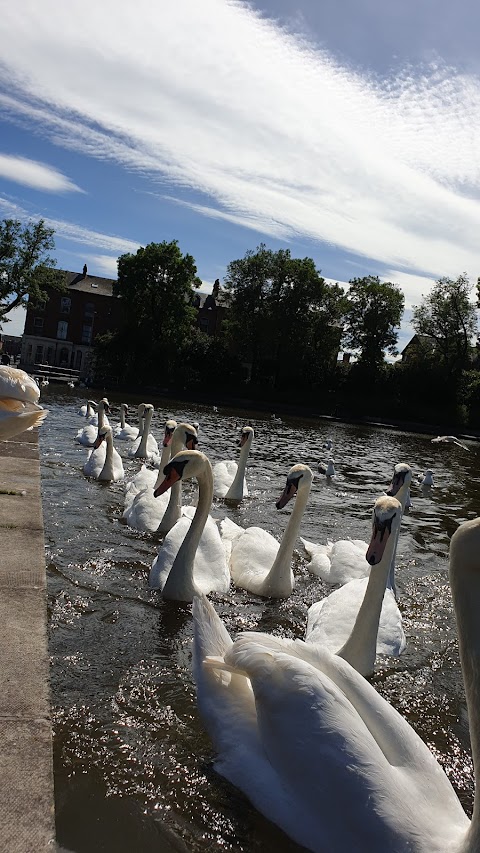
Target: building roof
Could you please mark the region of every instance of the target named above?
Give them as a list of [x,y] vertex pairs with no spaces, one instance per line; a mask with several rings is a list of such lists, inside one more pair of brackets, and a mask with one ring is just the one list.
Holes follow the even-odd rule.
[[68,271],[64,271],[69,289],[90,293],[93,295],[113,296],[113,287],[117,280],[108,278],[86,274]]

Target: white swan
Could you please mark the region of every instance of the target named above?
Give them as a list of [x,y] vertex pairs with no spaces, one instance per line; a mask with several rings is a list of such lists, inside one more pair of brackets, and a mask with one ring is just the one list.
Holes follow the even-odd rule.
[[96,402],[89,399],[86,404],[83,404],[80,408],[78,412],[79,415],[87,418],[88,419],[92,418],[95,414]]
[[108,418],[105,413],[110,411],[109,406],[108,398],[104,398],[97,404],[97,413],[92,417],[87,425],[79,429],[74,440],[86,447],[92,447],[95,442],[100,430],[104,426],[109,426]]
[[137,438],[133,441],[128,449],[128,453],[129,457],[134,458],[151,459],[159,455],[159,449],[157,441],[150,432],[150,426],[154,410],[153,404],[144,404],[143,423],[143,427]]
[[427,469],[424,474],[419,480],[419,485],[422,487],[429,487],[434,486],[434,476],[432,470]]
[[254,429],[248,425],[242,428],[239,444],[241,449],[238,465],[234,460],[229,460],[218,462],[213,466],[214,488],[214,495],[218,497],[233,501],[240,502],[242,498],[248,496],[248,490],[245,478],[245,472],[247,460],[254,436]]
[[282,509],[295,494],[296,502],[286,527],[280,544],[271,534],[259,527],[240,528],[227,518],[221,522],[222,538],[226,544],[227,556],[231,546],[229,562],[231,574],[235,585],[261,596],[282,598],[290,595],[294,586],[294,577],[291,565],[293,551],[303,514],[308,498],[313,477],[313,473],[307,465],[297,464],[289,471],[285,488],[276,505],[277,509]]
[[[171,485],[169,500],[156,532],[160,534],[168,533],[181,517],[182,513],[185,508],[182,509],[182,482],[180,478]],[[195,429],[190,424],[182,423],[177,426],[173,434],[171,452],[172,457],[178,454],[184,446],[188,450],[194,450],[198,444],[198,440]]]
[[462,448],[463,449],[468,451],[470,449],[466,445],[462,444],[458,439],[458,438],[452,435],[445,435],[443,436],[438,436],[435,438],[431,439],[431,443],[452,443]]
[[22,370],[8,366],[0,366],[0,440],[4,440],[40,425],[48,414],[38,403],[40,396],[40,389],[34,380]]
[[[355,578],[366,577],[370,572],[370,567],[364,556],[369,544],[363,540],[351,539],[345,539],[327,543],[327,545],[313,543],[301,538],[304,547],[311,560],[307,565],[308,570],[330,584],[337,584],[342,585]],[[402,505],[402,512],[409,500],[412,469],[407,463],[400,463],[395,466],[393,478],[387,494],[397,497]],[[395,584],[393,572],[389,582],[395,592]]]
[[[98,432],[98,436],[83,468],[84,475],[103,481],[116,481],[124,478],[124,470],[121,457],[114,447],[113,442],[113,434],[110,426],[102,426]],[[107,450],[103,453],[101,449],[104,440]]]
[[[126,415],[128,411],[128,405],[124,403],[121,403],[120,408],[120,422],[116,427],[114,433],[115,440],[126,441],[133,441],[139,437],[140,427],[136,427],[126,423]],[[141,418],[143,418],[144,404],[139,405],[139,418],[141,425],[142,423]]]
[[318,464],[318,469],[319,473],[323,474],[327,477],[334,477],[336,474],[333,458],[329,458],[326,465],[320,462]]
[[402,506],[396,498],[383,496],[375,502],[373,517],[373,533],[366,555],[367,562],[375,565],[368,577],[355,579],[347,583],[310,607],[307,615],[306,642],[327,648],[343,657],[362,675],[369,676],[373,673],[376,654],[399,656],[405,648],[406,644],[401,615],[392,588],[386,588],[395,554],[402,516]]
[[163,481],[164,475],[163,471],[170,458],[172,445],[178,450],[182,450],[185,431],[179,430],[179,442],[172,442],[172,436],[177,425],[175,420],[167,420],[165,426],[163,445],[159,465],[153,469],[149,469],[144,465],[133,480],[126,486],[125,505],[122,520],[132,528],[152,533],[157,530],[168,503],[168,496],[164,495],[157,500],[153,493],[155,488]]
[[150,587],[161,589],[164,598],[190,602],[198,592],[227,592],[230,587],[230,577],[224,549],[218,529],[209,512],[213,496],[213,477],[211,465],[207,457],[198,451],[181,451],[165,466],[165,479],[156,490],[156,495],[161,495],[177,481],[196,476],[199,488],[198,502],[193,519],[182,517],[168,533],[151,568],[149,581]]
[[[218,754],[214,769],[245,793],[255,807],[298,843],[315,853],[353,851],[361,853],[476,853],[480,850],[479,808],[476,801],[471,822],[467,817],[447,777],[427,746],[397,711],[346,661],[326,650],[294,640],[289,654],[272,636],[268,641],[253,633],[241,635],[233,643],[210,603],[203,597],[194,599],[194,670],[198,707]],[[478,619],[480,604],[480,519],[464,522],[453,535],[450,546],[450,579],[456,616],[477,787],[480,762],[480,627]]]

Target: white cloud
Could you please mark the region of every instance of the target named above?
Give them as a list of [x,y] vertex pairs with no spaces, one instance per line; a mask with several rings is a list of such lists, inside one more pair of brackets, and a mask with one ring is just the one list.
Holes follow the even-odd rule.
[[95,6],[72,0],[67,5],[57,0],[26,0],[21,4],[4,4],[0,25],[4,71],[3,109],[43,129],[58,143],[99,158],[111,158],[126,167],[204,192],[214,203],[193,206],[205,215],[221,217],[278,237],[308,236],[407,273],[423,269],[424,276],[457,275],[464,270],[476,278],[479,264],[478,237],[480,225],[480,80],[441,66],[406,70],[385,80],[342,67],[327,54],[268,21],[240,2],[181,0],[155,7],[147,0],[137,0],[135,6],[105,0]]
[[106,255],[87,255],[86,257],[89,273],[95,275],[95,274],[104,276],[115,279],[117,278],[117,257],[114,257]]
[[72,192],[84,192],[76,184],[52,166],[17,156],[9,155],[0,153],[0,176],[16,183],[38,190],[55,193]]

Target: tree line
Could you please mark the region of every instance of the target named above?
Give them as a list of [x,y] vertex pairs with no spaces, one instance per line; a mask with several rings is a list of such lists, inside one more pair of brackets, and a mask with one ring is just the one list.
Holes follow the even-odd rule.
[[[404,421],[425,421],[480,427],[480,360],[476,348],[478,291],[476,305],[471,298],[473,287],[464,273],[454,280],[443,276],[412,310],[411,325],[418,336],[402,362],[388,362],[385,357],[397,355],[398,332],[406,306],[400,286],[371,275],[351,279],[347,289],[327,282],[311,258],[294,258],[289,249],[271,250],[264,243],[228,264],[222,285],[216,281],[210,310],[222,312],[222,321],[214,337],[197,327],[198,289],[201,285],[194,258],[181,250],[176,240],[153,243],[119,257],[114,295],[120,298],[121,320],[118,327],[94,341],[96,378],[108,383],[175,393],[199,392],[274,402],[341,416],[395,417]],[[46,287],[61,289],[65,285],[50,253],[54,250],[54,232],[41,221],[23,224],[6,218],[0,225],[0,324],[8,321],[8,313],[15,307],[46,298]],[[347,350],[355,355],[351,362],[338,362],[338,353]]]

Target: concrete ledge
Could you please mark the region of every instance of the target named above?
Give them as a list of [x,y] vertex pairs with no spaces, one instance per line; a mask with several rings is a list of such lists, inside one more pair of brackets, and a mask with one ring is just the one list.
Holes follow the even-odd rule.
[[55,850],[52,742],[49,695],[45,560],[37,431],[32,431],[0,443],[0,671],[2,675],[2,689],[0,693],[0,827],[1,849],[9,853],[51,853]]

